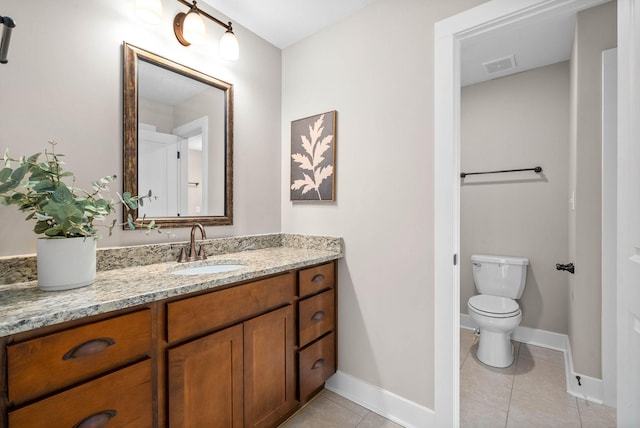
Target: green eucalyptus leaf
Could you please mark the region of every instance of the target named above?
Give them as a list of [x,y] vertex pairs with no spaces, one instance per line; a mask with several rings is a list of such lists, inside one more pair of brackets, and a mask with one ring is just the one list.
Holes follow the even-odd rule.
[[35,226],[34,228],[34,232],[37,234],[41,234],[43,233],[50,228],[50,225],[45,221],[38,221]]
[[27,163],[31,164],[35,164],[36,163],[38,158],[41,154],[41,153],[42,152],[31,155],[27,160]]
[[29,168],[28,165],[22,165],[15,169],[11,175],[11,180],[18,182],[20,182],[24,177],[28,171]]
[[75,200],[74,196],[68,187],[64,183],[60,183],[60,184],[53,193],[51,197],[52,201],[57,203],[68,204],[72,204]]
[[34,212],[32,215],[39,221],[44,221],[53,219],[54,218],[49,215],[47,215],[43,213],[38,212]]
[[134,230],[136,227],[135,223],[131,214],[128,214],[127,219],[127,224],[129,228],[129,229]]
[[20,183],[15,181],[11,180],[7,182],[0,184],[0,195],[4,195],[7,192],[16,188],[19,184]]
[[45,231],[45,235],[50,237],[57,236],[63,236],[65,235],[63,227],[60,225],[56,225],[54,226],[49,228]]
[[13,169],[8,167],[6,167],[1,170],[0,171],[0,181],[4,183],[5,182],[8,180],[11,175],[13,171]]
[[42,180],[37,182],[36,183],[33,187],[32,187],[34,191],[39,192],[54,192],[56,189],[56,187],[51,181],[47,180]]
[[134,198],[133,199],[130,192],[124,192],[122,196],[123,198],[124,203],[131,209],[137,209],[137,203]]
[[113,230],[115,227],[117,223],[115,219],[114,219],[110,225],[109,228],[109,236],[112,236]]

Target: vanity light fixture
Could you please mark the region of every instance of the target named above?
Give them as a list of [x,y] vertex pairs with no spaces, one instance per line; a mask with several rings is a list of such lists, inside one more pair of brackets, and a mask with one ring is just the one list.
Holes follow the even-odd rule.
[[179,42],[184,46],[205,44],[206,32],[203,16],[211,20],[217,24],[225,28],[226,30],[219,43],[219,53],[222,58],[228,60],[237,60],[239,57],[239,47],[237,39],[233,31],[231,21],[226,24],[198,8],[195,0],[191,4],[185,0],[177,0],[178,2],[190,7],[190,10],[186,13],[178,13],[174,19],[174,32]]
[[147,23],[152,24],[159,24],[162,19],[162,5],[161,0],[135,0],[135,9],[137,17],[141,20]]
[[16,26],[14,21],[10,17],[6,16],[0,16],[0,24],[2,29],[2,33],[0,39],[0,63],[5,65],[8,61],[7,58],[9,46],[12,30]]

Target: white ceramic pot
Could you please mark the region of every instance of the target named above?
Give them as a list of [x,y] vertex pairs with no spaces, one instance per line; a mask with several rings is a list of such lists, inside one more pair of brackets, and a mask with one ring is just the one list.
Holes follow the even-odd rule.
[[96,240],[92,238],[75,237],[77,238],[37,238],[37,278],[39,287],[45,291],[57,291],[73,289],[89,285],[94,282],[96,275]]

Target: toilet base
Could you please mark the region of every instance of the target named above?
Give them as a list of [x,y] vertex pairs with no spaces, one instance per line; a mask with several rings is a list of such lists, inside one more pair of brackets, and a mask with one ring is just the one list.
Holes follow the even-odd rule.
[[514,362],[514,349],[510,339],[510,333],[504,332],[495,332],[480,328],[480,335],[478,349],[476,355],[481,362],[489,366],[499,368],[509,367]]

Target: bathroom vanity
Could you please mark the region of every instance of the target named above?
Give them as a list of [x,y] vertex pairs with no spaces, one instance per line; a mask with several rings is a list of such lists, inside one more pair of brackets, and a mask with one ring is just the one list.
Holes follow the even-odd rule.
[[95,284],[86,288],[57,293],[42,292],[31,282],[0,286],[0,342],[1,427],[96,427],[107,426],[130,427],[274,427],[282,422],[323,387],[325,380],[336,371],[336,260],[342,257],[342,248],[321,249],[281,246],[214,255],[200,264],[239,264],[246,267],[235,271],[201,275],[174,275],[182,267],[174,261],[100,271]]

